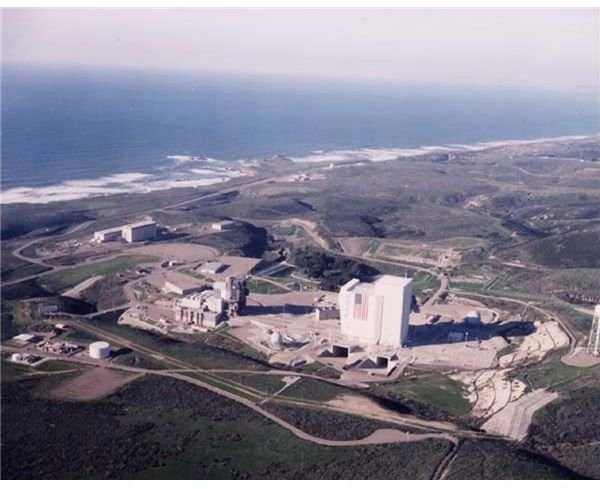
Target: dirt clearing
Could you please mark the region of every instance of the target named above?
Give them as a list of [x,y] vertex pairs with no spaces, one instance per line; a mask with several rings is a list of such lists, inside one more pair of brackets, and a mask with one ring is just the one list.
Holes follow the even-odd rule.
[[134,374],[101,367],[97,367],[86,371],[77,377],[67,379],[57,385],[48,392],[48,397],[54,399],[81,401],[90,401],[100,399],[109,395],[115,392],[125,385],[139,377],[142,374]]

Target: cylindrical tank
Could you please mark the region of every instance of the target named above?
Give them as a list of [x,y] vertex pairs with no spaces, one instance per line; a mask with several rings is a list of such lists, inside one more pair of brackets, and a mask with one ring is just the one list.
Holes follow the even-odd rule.
[[89,357],[96,359],[102,359],[106,358],[110,356],[110,343],[103,341],[100,341],[89,344]]
[[480,313],[476,310],[473,310],[469,311],[465,318],[465,321],[469,324],[480,324],[481,322],[481,318]]

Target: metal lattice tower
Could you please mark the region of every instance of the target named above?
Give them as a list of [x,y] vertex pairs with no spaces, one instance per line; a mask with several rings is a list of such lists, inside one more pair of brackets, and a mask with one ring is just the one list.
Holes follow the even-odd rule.
[[594,313],[587,351],[588,354],[592,354],[596,356],[600,356],[600,304],[595,306]]

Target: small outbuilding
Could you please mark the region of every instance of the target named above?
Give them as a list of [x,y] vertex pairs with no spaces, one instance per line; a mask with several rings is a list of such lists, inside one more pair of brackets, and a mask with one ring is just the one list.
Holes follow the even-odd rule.
[[224,230],[233,229],[238,224],[234,221],[230,220],[224,220],[219,222],[215,222],[211,224],[212,229],[221,231]]

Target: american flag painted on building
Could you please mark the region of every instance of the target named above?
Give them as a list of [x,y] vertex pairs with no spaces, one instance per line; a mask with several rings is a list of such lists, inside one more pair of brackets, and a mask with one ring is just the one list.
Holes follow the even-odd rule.
[[362,320],[366,321],[368,318],[368,296],[361,294],[354,294],[354,303],[353,318],[358,320]]

